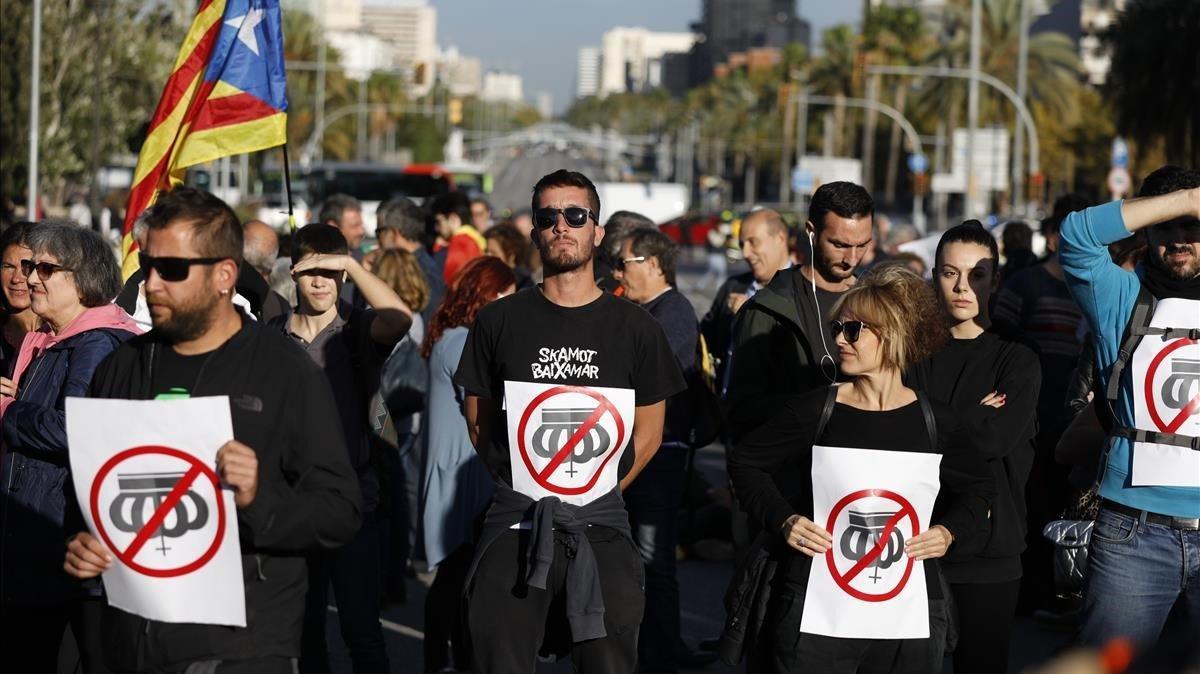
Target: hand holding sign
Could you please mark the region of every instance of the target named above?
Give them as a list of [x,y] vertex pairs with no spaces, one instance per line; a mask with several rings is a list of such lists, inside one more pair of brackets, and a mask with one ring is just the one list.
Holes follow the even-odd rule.
[[254,501],[258,482],[258,459],[253,449],[234,441],[228,397],[141,401],[69,398],[65,404],[73,483],[88,530],[69,540],[63,569],[76,579],[103,576],[109,605],[155,621],[245,627],[246,621],[242,560],[235,507],[245,507]]
[[943,525],[935,525],[928,530],[908,540],[905,545],[905,554],[916,561],[939,558],[945,555],[950,545],[953,541],[953,535]]
[[219,449],[217,455],[217,469],[222,481],[235,489],[235,503],[238,508],[247,508],[256,497],[258,482],[258,465],[257,456],[253,449],[235,440],[229,440]]
[[68,542],[66,558],[64,565],[64,570],[73,577],[86,580],[97,576],[112,567],[112,556],[100,541],[89,533],[83,532],[71,538]]
[[825,553],[832,545],[833,540],[831,535],[824,529],[807,518],[798,514],[790,517],[784,522],[783,531],[785,539],[790,546],[810,557]]

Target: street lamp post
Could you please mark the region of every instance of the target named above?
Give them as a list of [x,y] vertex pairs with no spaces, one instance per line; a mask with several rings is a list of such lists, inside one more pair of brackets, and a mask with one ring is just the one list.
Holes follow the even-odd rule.
[[29,144],[27,200],[27,219],[31,221],[37,220],[38,185],[39,122],[40,112],[40,53],[41,31],[41,0],[33,0],[30,93],[29,128],[30,137]]
[[[997,78],[986,73],[978,73],[974,75],[981,83],[993,87],[1008,99],[1014,106],[1024,124],[1025,130],[1028,135],[1029,157],[1027,164],[1030,175],[1036,175],[1039,171],[1039,144],[1036,127],[1032,116],[1027,106],[1012,88]],[[970,70],[944,67],[885,66],[868,66],[866,71],[872,73],[954,78],[966,79],[973,76]]]
[[[920,138],[910,121],[898,110],[888,105],[875,100],[854,98],[842,99],[826,96],[811,96],[801,93],[800,100],[801,108],[806,110],[809,103],[821,105],[829,105],[842,104],[849,107],[857,107],[875,111],[886,115],[899,125],[907,137],[913,153],[921,153],[921,143]],[[918,190],[914,188],[913,193],[913,224],[922,235],[926,229],[923,209],[923,197]]]
[[[1016,95],[1023,103],[1026,97],[1028,58],[1028,48],[1030,21],[1030,0],[1020,0],[1020,26],[1018,52],[1017,81]],[[1018,119],[1014,124],[1014,135],[1012,165],[1013,186],[1012,193],[1012,208],[1013,212],[1023,211],[1025,179],[1022,167],[1024,144],[1024,129],[1020,121],[1018,112]]]
[[967,194],[966,205],[969,215],[974,214],[970,212],[977,207],[978,193],[975,166],[976,133],[978,128],[979,106],[979,80],[981,53],[980,38],[981,24],[982,0],[972,0],[970,48],[970,70],[968,100],[968,131],[966,157],[967,169]]

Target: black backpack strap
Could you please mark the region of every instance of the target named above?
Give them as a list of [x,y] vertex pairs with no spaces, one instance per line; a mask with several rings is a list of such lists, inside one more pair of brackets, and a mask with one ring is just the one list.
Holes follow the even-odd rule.
[[1142,338],[1147,334],[1152,334],[1154,330],[1148,327],[1152,319],[1156,301],[1153,294],[1143,285],[1139,292],[1132,315],[1126,326],[1117,358],[1113,365],[1108,382],[1106,397],[1110,405],[1118,400],[1120,384],[1125,369]]
[[921,407],[929,443],[931,451],[937,452],[938,448],[937,437],[938,439],[936,420],[933,409],[928,399],[922,391],[916,391],[917,399]]
[[1161,444],[1183,447],[1200,452],[1200,436],[1191,436],[1179,434],[1150,431],[1125,427],[1114,428],[1112,434],[1119,437],[1124,437],[1134,442]]
[[828,422],[831,417],[836,401],[838,385],[830,385],[827,390],[827,395],[817,425],[816,432],[814,436],[814,444],[819,443],[823,435]]

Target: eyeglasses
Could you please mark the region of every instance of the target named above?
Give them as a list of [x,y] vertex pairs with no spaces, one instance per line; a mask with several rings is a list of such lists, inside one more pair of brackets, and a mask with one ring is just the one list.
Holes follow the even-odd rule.
[[177,282],[186,280],[190,273],[190,268],[194,265],[212,265],[228,259],[227,257],[209,257],[195,258],[173,257],[153,257],[143,253],[139,253],[139,266],[148,277],[151,270],[155,270],[163,281],[170,282]]
[[589,209],[575,206],[571,206],[564,209],[545,207],[537,209],[534,213],[534,223],[538,229],[549,229],[557,224],[559,214],[561,213],[567,224],[573,228],[580,228],[584,226],[589,218],[596,220],[596,214]]
[[624,270],[627,264],[636,263],[642,263],[647,260],[647,256],[634,256],[636,257],[624,258],[620,258],[616,260],[614,266],[616,270]]
[[835,320],[830,322],[830,331],[832,338],[836,340],[839,334],[844,334],[847,343],[853,344],[857,342],[861,334],[863,328],[870,326],[862,321],[844,321]]
[[20,260],[20,268],[24,276],[29,277],[32,272],[36,270],[40,279],[47,279],[52,276],[55,272],[60,270],[67,271],[74,271],[61,265],[49,262],[37,262],[27,259]]

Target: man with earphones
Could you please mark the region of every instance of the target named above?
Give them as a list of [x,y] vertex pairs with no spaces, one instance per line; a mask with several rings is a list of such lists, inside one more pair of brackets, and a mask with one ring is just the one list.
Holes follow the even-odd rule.
[[835,382],[838,374],[837,350],[828,334],[827,313],[839,296],[855,283],[855,272],[873,239],[874,201],[861,185],[840,181],[823,184],[813,195],[805,228],[811,253],[805,264],[780,272],[739,311],[735,329],[726,396],[729,434],[733,441],[771,417],[785,397]]

